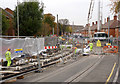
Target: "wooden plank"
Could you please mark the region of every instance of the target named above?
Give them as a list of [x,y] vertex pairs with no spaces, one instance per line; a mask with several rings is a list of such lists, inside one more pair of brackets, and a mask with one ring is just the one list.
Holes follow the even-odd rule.
[[0,73],[19,73],[21,72],[15,71],[0,71]]
[[7,83],[17,82],[15,81],[18,79],[15,78],[5,81]]
[[3,68],[8,69],[16,69],[16,67],[12,67],[2,66],[0,68],[3,69]]
[[17,79],[24,79],[24,78],[23,74],[22,76],[17,77]]

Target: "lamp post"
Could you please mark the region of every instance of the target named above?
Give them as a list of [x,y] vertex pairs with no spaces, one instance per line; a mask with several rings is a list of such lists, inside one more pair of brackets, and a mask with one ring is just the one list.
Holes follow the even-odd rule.
[[98,2],[98,32],[100,32],[100,0]]
[[107,18],[109,18],[108,21],[108,43],[109,41],[110,33],[109,35],[110,29],[110,16]]
[[19,10],[18,6],[19,4],[18,0],[17,1],[17,22],[18,34],[18,39],[19,37]]
[[54,34],[54,26],[53,28],[53,36]]
[[58,46],[58,13],[57,15],[57,48]]

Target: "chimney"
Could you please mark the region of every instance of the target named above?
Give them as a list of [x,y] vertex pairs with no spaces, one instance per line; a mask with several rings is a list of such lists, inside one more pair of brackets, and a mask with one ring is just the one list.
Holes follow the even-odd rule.
[[88,24],[85,25],[88,26]]
[[98,23],[96,20],[96,25]]
[[106,17],[104,20],[104,23],[106,23]]
[[117,17],[118,16],[114,15],[114,20],[117,20]]
[[94,22],[92,22],[92,26],[94,26]]
[[107,16],[107,23],[110,19],[109,16],[108,18]]

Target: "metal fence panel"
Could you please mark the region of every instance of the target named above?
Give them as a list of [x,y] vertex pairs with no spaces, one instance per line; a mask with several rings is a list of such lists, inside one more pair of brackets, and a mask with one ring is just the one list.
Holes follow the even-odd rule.
[[12,55],[11,56],[12,58],[22,54],[23,53],[18,54],[14,53],[14,49],[23,48],[24,46],[24,44],[25,40],[23,39],[19,39],[15,38],[15,39],[8,40],[4,39],[0,39],[2,42],[2,51],[0,51],[0,53],[2,53],[1,57],[0,58],[5,59],[5,54],[8,48],[11,48],[11,51]]
[[[0,53],[0,61],[1,59],[6,60],[5,58],[5,54],[8,48],[12,49],[11,50],[11,57],[13,60],[13,58],[21,56],[23,54],[28,54],[32,56],[33,55],[38,55],[36,54],[42,50],[44,50],[44,38],[21,38],[23,39],[19,38],[16,38],[9,40],[1,38],[0,39],[0,44],[1,42],[0,49],[1,47],[0,51],[1,55]],[[21,53],[15,53],[15,51],[13,50],[21,48],[23,49],[23,52]]]
[[57,37],[45,37],[45,40],[44,45],[47,46],[56,46],[57,44]]

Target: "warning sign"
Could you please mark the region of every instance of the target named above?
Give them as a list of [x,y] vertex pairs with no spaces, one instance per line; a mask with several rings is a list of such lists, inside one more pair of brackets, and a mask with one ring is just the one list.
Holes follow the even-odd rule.
[[15,53],[22,53],[23,51],[23,49],[21,48],[17,49],[14,49]]
[[101,43],[99,39],[97,42],[97,47],[101,47]]

